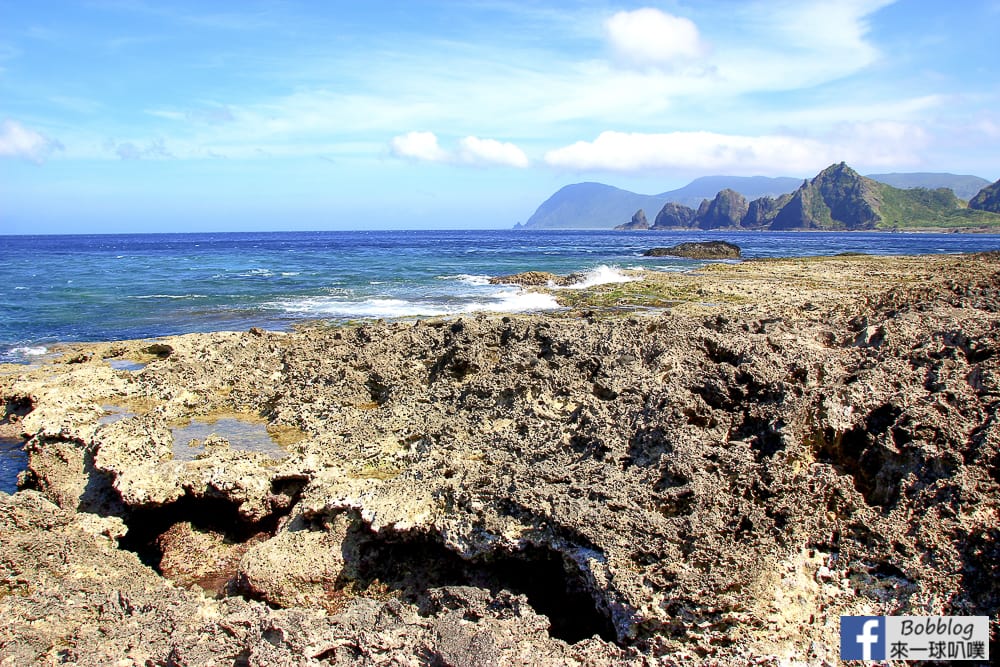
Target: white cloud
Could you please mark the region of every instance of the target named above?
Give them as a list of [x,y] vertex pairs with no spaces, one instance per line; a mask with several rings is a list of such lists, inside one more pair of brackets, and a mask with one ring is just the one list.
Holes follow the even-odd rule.
[[431,132],[412,131],[406,134],[394,137],[390,143],[391,152],[398,157],[409,158],[422,161],[439,162],[447,161],[449,155],[439,146],[437,136]]
[[845,161],[857,166],[900,166],[920,163],[920,148],[926,144],[926,133],[917,126],[901,123],[876,122],[845,124],[823,138],[775,134],[755,136],[731,135],[706,132],[678,132],[655,134],[606,131],[590,142],[582,141],[550,151],[545,156],[545,162],[554,167],[578,170],[639,171],[654,169],[678,169],[705,172],[744,174],[810,174],[834,162]]
[[59,142],[49,139],[38,133],[11,119],[5,119],[0,125],[0,157],[7,157],[24,159],[40,164],[56,150],[63,150],[63,146]]
[[793,91],[833,81],[856,73],[876,63],[882,55],[868,37],[870,31],[869,16],[896,0],[843,0],[839,2],[801,2],[797,0],[777,0],[766,2],[742,3],[731,8],[728,22],[739,26],[741,34],[728,42],[720,42],[715,63],[722,88],[736,92]]
[[642,8],[634,11],[622,11],[613,15],[605,24],[608,39],[612,48],[621,59],[630,64],[659,67],[673,65],[679,60],[698,58],[707,50],[694,23],[688,19],[671,15],[653,8]]
[[[407,159],[452,164],[528,166],[529,160],[518,145],[481,137],[518,137],[519,144],[539,153],[596,135],[605,128],[642,133],[709,128],[733,136],[823,134],[840,121],[863,122],[886,118],[910,122],[928,117],[929,103],[899,109],[899,92],[877,80],[867,84],[849,78],[880,57],[868,27],[871,14],[888,0],[845,0],[833,4],[792,0],[751,0],[745,3],[688,3],[684,18],[653,8],[614,13],[591,8],[524,10],[522,3],[509,2],[511,12],[529,11],[531,25],[560,39],[497,41],[493,30],[469,34],[464,41],[426,38],[350,51],[333,51],[306,64],[280,53],[261,60],[261,69],[275,74],[276,86],[249,89],[247,94],[222,99],[176,100],[178,106],[146,107],[146,126],[92,128],[99,122],[67,125],[59,130],[78,158],[86,150],[100,157],[116,157],[116,150],[102,150],[103,136],[127,136],[135,145],[124,154],[142,157],[151,138],[165,133],[172,155],[201,160],[208,149],[234,158],[255,156],[258,147],[281,156],[346,153],[344,146],[370,160],[385,152],[385,140],[406,128],[447,128],[448,141],[429,132],[410,132],[390,139],[390,154]],[[785,92],[779,99],[759,93]]]
[[164,139],[153,139],[144,147],[140,147],[131,141],[119,142],[112,140],[105,141],[105,149],[112,152],[123,160],[136,160],[154,158],[172,158],[177,157],[167,148]]
[[529,161],[526,155],[519,147],[509,142],[502,142],[492,139],[481,139],[474,136],[463,138],[459,143],[458,157],[460,161],[470,164],[503,165],[523,168],[529,166]]
[[991,119],[983,119],[974,125],[974,129],[992,139],[1000,138],[1000,123],[996,122]]
[[923,153],[929,142],[928,133],[921,127],[914,124],[891,121],[873,121],[841,124],[835,127],[826,139],[829,144],[844,155],[843,160],[868,167],[892,167],[912,165],[918,165],[924,162]]
[[502,166],[525,167],[529,166],[529,161],[525,153],[513,143],[470,136],[460,140],[457,151],[445,151],[439,144],[435,133],[415,131],[394,137],[390,143],[390,150],[394,156],[424,161],[485,166],[493,165]]

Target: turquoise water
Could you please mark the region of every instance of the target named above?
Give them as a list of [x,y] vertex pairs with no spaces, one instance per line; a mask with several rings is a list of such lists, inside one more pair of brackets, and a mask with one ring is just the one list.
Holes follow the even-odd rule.
[[958,252],[1000,249],[999,235],[667,232],[624,233],[597,231],[514,232],[514,231],[411,231],[44,236],[0,236],[0,361],[25,361],[43,353],[54,342],[123,339],[256,326],[283,329],[300,320],[320,318],[335,321],[487,311],[539,310],[556,307],[552,299],[513,287],[487,285],[488,276],[541,269],[557,273],[594,272],[595,278],[614,278],[616,269],[686,270],[699,265],[689,260],[641,257],[647,248],[694,240],[728,240],[742,246],[745,258],[865,252],[879,254]]

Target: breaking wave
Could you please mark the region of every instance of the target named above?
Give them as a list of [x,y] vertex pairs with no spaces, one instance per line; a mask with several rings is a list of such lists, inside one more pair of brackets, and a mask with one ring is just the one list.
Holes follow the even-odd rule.
[[583,289],[603,284],[624,283],[641,280],[641,278],[633,276],[629,276],[622,273],[619,267],[606,265],[601,265],[583,274],[583,279],[576,283],[563,287],[563,289]]
[[489,285],[490,276],[486,275],[458,274],[456,275],[439,276],[438,278],[442,280],[456,280],[469,285],[478,286],[484,286]]
[[351,301],[326,297],[312,297],[289,301],[276,302],[273,306],[285,312],[310,317],[351,319],[356,318],[382,318],[389,319],[420,316],[427,317],[442,316],[476,312],[526,312],[559,309],[559,305],[551,295],[519,290],[503,290],[493,294],[447,301],[438,301],[426,299],[379,298],[369,298],[357,301]]
[[9,351],[12,355],[25,357],[40,356],[45,355],[49,350],[43,346],[24,346],[22,347],[17,347],[13,348]]
[[208,298],[208,295],[200,294],[186,294],[182,295],[162,294],[152,294],[148,295],[140,295],[130,296],[126,298],[141,300],[158,299],[171,299],[175,300],[188,299],[197,299]]

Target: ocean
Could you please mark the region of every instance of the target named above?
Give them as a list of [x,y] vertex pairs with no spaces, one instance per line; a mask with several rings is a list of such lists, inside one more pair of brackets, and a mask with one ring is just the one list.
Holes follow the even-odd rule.
[[481,230],[477,231],[398,231],[158,234],[0,237],[0,362],[24,363],[43,355],[56,342],[128,339],[217,330],[242,330],[253,326],[285,330],[297,322],[314,319],[342,322],[361,319],[433,316],[483,311],[516,312],[559,308],[551,297],[508,286],[489,285],[487,277],[529,270],[587,274],[586,284],[620,280],[622,269],[641,268],[666,271],[686,271],[702,264],[691,260],[641,257],[645,249],[694,240],[726,240],[740,245],[746,258],[837,254],[845,251],[878,254],[952,253],[1000,249],[1000,235],[869,233],[739,233]]

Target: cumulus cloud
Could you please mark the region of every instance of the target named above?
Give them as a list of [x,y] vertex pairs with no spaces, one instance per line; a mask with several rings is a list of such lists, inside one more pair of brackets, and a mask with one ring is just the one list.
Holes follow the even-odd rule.
[[0,157],[20,158],[40,164],[55,151],[64,149],[62,144],[26,127],[20,123],[11,119],[5,119],[0,125]]
[[893,121],[872,121],[864,122],[845,123],[835,127],[826,137],[828,143],[843,154],[845,160],[873,167],[890,167],[921,164],[923,151],[930,144],[930,137],[924,128],[916,124]]
[[529,166],[529,161],[526,155],[519,147],[509,142],[502,142],[492,139],[481,139],[474,136],[463,138],[459,143],[458,157],[460,161],[470,164],[489,164],[509,166],[523,168]]
[[617,55],[624,61],[634,65],[660,67],[672,65],[680,61],[696,58],[704,54],[706,50],[696,25],[688,19],[671,15],[653,8],[642,8],[637,10],[617,12],[606,21],[605,28],[610,45]]
[[522,168],[529,166],[529,161],[525,153],[513,143],[468,136],[459,141],[457,150],[453,151],[444,150],[439,144],[437,136],[431,132],[416,131],[394,137],[390,143],[390,150],[394,156],[422,161],[485,166],[510,166]]
[[918,126],[900,123],[876,122],[845,125],[821,138],[786,135],[731,135],[708,132],[678,132],[655,134],[606,131],[590,142],[582,141],[550,151],[544,157],[549,166],[577,170],[635,171],[653,169],[684,169],[708,172],[779,174],[806,174],[842,160],[865,166],[892,166],[920,163],[920,147],[926,143],[926,133]]
[[437,136],[431,132],[412,131],[404,135],[396,136],[390,141],[390,147],[393,154],[399,157],[414,159],[419,161],[442,162],[447,160],[448,154],[439,146]]

